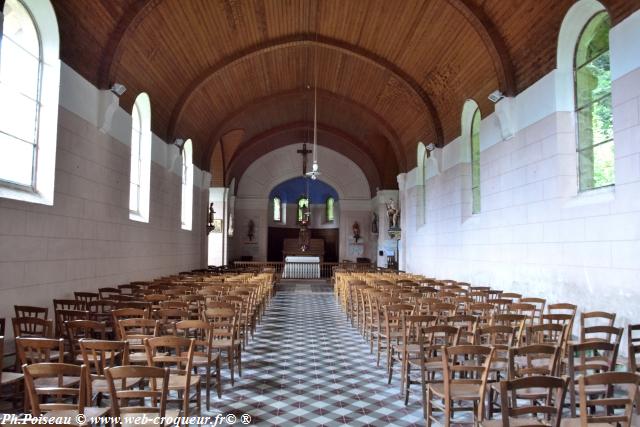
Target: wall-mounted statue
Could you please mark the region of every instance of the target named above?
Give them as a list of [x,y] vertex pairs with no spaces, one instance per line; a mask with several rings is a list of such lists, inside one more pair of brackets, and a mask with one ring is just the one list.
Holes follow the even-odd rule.
[[389,199],[389,202],[384,205],[386,205],[387,213],[389,221],[389,229],[398,229],[399,208],[398,210],[393,199]]
[[360,231],[360,227],[357,221],[354,223],[352,227],[353,237],[356,243],[359,242],[357,241],[361,238]]
[[209,227],[213,227],[214,225],[214,214],[215,216],[214,205],[212,201],[209,206],[209,208],[207,220],[207,224]]
[[372,214],[372,218],[371,229],[372,234],[378,234],[378,217],[377,213],[373,212]]
[[251,242],[253,239],[255,235],[255,225],[254,221],[250,219],[248,223],[247,234],[247,236]]

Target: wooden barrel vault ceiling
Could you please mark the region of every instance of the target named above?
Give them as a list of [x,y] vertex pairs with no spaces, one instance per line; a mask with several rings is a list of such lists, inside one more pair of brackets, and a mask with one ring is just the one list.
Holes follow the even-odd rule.
[[[212,171],[215,182],[229,184],[256,158],[274,148],[305,140],[312,122],[314,70],[317,66],[319,142],[350,157],[363,167],[372,189],[397,187],[395,176],[414,167],[417,141],[432,142],[440,147],[459,136],[461,108],[467,98],[476,99],[484,116],[494,111],[487,95],[497,89],[510,96],[518,93],[555,68],[557,37],[563,17],[575,0],[53,0],[61,32],[61,59],[102,90],[117,81],[128,88],[119,103],[129,112],[138,93],[148,92],[152,106],[152,130],[162,139],[191,138],[194,143],[194,161],[200,168]],[[640,7],[639,0],[603,0],[615,24]]]

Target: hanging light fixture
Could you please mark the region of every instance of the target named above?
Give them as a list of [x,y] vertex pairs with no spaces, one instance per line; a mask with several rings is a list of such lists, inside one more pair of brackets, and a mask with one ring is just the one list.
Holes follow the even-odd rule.
[[[312,170],[306,173],[312,180],[316,180],[319,175],[320,175],[317,157],[317,45],[314,51],[314,106],[313,129],[313,157]],[[317,40],[317,33],[316,38]]]

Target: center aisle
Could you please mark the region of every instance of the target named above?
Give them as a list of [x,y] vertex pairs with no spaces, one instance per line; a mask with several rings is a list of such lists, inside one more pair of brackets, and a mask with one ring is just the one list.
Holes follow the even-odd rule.
[[223,400],[212,399],[212,413],[235,414],[240,425],[241,415],[246,413],[252,417],[251,425],[268,426],[340,426],[402,426],[423,425],[419,386],[413,385],[409,407],[405,407],[399,393],[398,373],[394,375],[394,383],[386,385],[386,371],[383,366],[375,368],[375,355],[369,354],[369,346],[349,323],[337,304],[330,287],[325,285],[283,285],[272,302],[254,338],[243,355],[243,376],[232,390],[228,381],[223,377]]

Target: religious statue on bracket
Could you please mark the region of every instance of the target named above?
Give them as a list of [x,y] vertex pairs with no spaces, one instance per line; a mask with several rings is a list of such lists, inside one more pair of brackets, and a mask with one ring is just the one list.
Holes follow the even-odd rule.
[[207,218],[207,231],[208,235],[211,232],[215,230],[215,223],[214,216],[215,214],[214,205],[212,201],[209,206]]
[[395,203],[394,199],[389,199],[389,203],[385,203],[387,211],[388,219],[388,231],[391,238],[399,238],[401,229],[400,231],[399,222],[400,212]]
[[248,223],[247,232],[247,236],[249,240],[249,241],[253,241],[253,239],[255,235],[255,225],[254,221],[250,219]]
[[360,227],[357,221],[355,221],[352,227],[353,237],[356,244],[361,237],[360,232]]
[[378,216],[374,211],[372,214],[371,233],[374,234],[378,234]]

